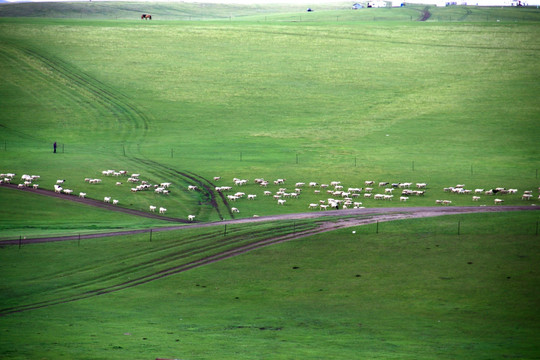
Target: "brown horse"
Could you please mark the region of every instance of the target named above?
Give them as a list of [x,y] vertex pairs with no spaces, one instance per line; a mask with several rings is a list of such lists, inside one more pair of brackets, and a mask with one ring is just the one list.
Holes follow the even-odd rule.
[[152,20],[152,16],[149,14],[142,14],[141,19],[148,20]]

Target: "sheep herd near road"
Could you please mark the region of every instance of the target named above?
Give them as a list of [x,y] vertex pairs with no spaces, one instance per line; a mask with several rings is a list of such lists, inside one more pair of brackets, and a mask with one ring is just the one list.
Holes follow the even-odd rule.
[[[266,202],[271,199],[282,208],[301,203],[303,197],[308,197],[305,207],[309,210],[317,210],[363,208],[363,203],[358,198],[363,197],[368,204],[372,201],[390,202],[394,200],[394,196],[404,203],[414,202],[414,197],[424,197],[432,191],[426,182],[398,182],[367,180],[363,181],[361,185],[345,186],[341,181],[335,180],[327,182],[311,181],[301,181],[291,182],[292,186],[288,187],[288,180],[282,177],[271,180],[256,178],[252,181],[248,179],[235,177],[230,184],[214,186],[213,190],[221,194],[230,202],[239,203],[234,207],[230,207],[231,214],[239,214],[243,199],[249,200],[255,204]],[[443,193],[448,194],[448,198],[440,200],[435,200],[435,204],[446,206],[452,205],[454,196],[471,196],[471,201],[478,204],[484,196],[493,196],[493,204],[502,205],[505,201],[504,196],[518,195],[518,189],[514,188],[497,187],[485,189],[478,187],[469,189],[461,183],[454,186],[442,188]],[[148,181],[143,180],[140,173],[129,173],[124,170],[103,170],[100,174],[106,177],[123,178],[132,185],[127,187],[131,193],[141,193],[153,190],[154,194],[158,197],[171,195],[171,186],[174,190],[173,181],[169,180],[153,184]],[[40,179],[40,175],[31,175],[23,174],[17,187],[38,189],[39,185],[35,182]],[[57,179],[53,186],[56,193],[68,195],[76,194],[73,189],[64,187],[70,182],[64,179]],[[192,192],[202,192],[213,191],[194,184],[189,184],[184,187],[177,187],[177,189]],[[17,176],[13,173],[2,173],[0,177],[0,183],[11,184]],[[164,214],[168,211],[164,206],[151,204],[148,208],[149,212]],[[100,177],[86,177],[83,182],[93,185],[105,184]],[[103,196],[103,202],[114,205],[119,205],[121,201],[110,196]],[[527,201],[534,198],[533,191],[527,190],[520,195],[522,200]],[[106,182],[122,188],[124,182],[115,180]],[[223,182],[222,176],[214,176],[213,182]],[[195,215],[190,214],[186,216],[189,222],[195,221]],[[84,192],[78,192],[79,198],[86,198],[88,193]],[[129,203],[129,191],[122,203]],[[309,196],[303,195],[307,192],[312,192]],[[256,187],[261,189],[259,194]]]

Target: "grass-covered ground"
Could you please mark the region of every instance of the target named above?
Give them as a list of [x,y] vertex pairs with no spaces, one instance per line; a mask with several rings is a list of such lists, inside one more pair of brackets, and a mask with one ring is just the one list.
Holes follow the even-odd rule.
[[[40,358],[97,359],[156,358],[208,359],[371,358],[451,359],[507,358],[532,359],[538,357],[538,291],[540,279],[536,264],[539,260],[538,238],[535,234],[536,215],[514,213],[459,216],[380,223],[378,235],[374,225],[345,229],[273,246],[121,291],[1,317],[2,335],[0,342],[2,357],[12,359]],[[0,301],[2,309],[83,294],[92,289],[131,279],[187,260],[182,254],[196,256],[193,251],[207,242],[224,244],[228,241],[240,241],[246,234],[272,230],[271,226],[244,227],[239,225],[231,228],[226,236],[214,230],[156,233],[151,243],[147,235],[82,241],[78,247],[77,241],[4,248],[1,252],[2,289]],[[457,236],[458,221],[462,229]]]
[[[475,204],[470,197],[444,192],[442,188],[464,183],[467,189],[518,188],[516,195],[504,195],[504,204],[537,203],[540,165],[538,27],[538,10],[529,8],[490,9],[470,7],[429,8],[431,19],[417,23],[425,7],[352,10],[325,7],[308,14],[303,8],[261,8],[167,4],[100,3],[0,4],[0,173],[40,175],[39,186],[51,190],[57,179],[66,179],[65,186],[96,200],[111,195],[121,206],[146,211],[151,204],[168,208],[167,215],[185,219],[189,213],[204,222],[233,217],[227,207],[239,207],[236,217],[308,211],[308,204],[334,196],[305,186],[300,196],[281,206],[261,192],[280,189],[272,181],[283,177],[290,192],[296,183],[341,181],[344,187],[364,187],[365,180],[429,183],[425,196],[389,202],[360,198],[365,207],[434,205],[437,199],[450,199],[454,205],[493,205],[493,197],[484,196]],[[538,280],[537,214],[514,214],[449,217],[382,224],[377,235],[372,227],[342,230],[272,247],[134,287],[121,287],[137,278],[257,237],[292,231],[290,224],[262,224],[230,229],[193,229],[176,232],[133,236],[2,248],[0,252],[0,308],[31,311],[10,313],[0,319],[0,355],[10,359],[43,358],[110,359],[170,357],[191,359],[230,358],[537,358]],[[156,227],[162,223],[5,188],[0,188],[0,238],[13,238]],[[107,169],[126,170],[153,184],[172,182],[169,197],[149,192],[132,193],[127,178],[101,175]],[[212,186],[232,185],[234,177],[251,181],[237,190],[258,195],[256,200],[224,204]],[[253,183],[256,177],[272,182],[266,190]],[[524,190],[532,190],[535,201],[520,200]],[[137,20],[142,12],[155,14],[152,22]],[[119,286],[123,291],[86,297]],[[89,184],[84,178],[102,178],[100,185]],[[59,145],[57,154],[51,153],[54,141]],[[199,185],[198,191],[188,191],[188,185]]]

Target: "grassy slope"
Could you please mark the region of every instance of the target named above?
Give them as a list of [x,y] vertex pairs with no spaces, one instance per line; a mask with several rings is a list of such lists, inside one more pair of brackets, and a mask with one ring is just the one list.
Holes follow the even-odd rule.
[[[123,168],[142,173],[153,182],[171,179],[165,167],[195,171],[207,177],[287,177],[291,182],[340,180],[351,186],[365,180],[430,181],[434,193],[423,200],[429,204],[442,193],[441,187],[464,182],[470,187],[516,186],[521,190],[535,188],[538,153],[538,106],[533,94],[538,93],[537,28],[536,24],[460,24],[438,23],[301,24],[289,22],[304,13],[284,14],[282,23],[199,23],[57,20],[0,20],[1,91],[0,140],[5,141],[1,171],[42,174],[43,187],[51,187],[56,178],[65,178],[77,191],[88,189],[95,199],[105,195],[126,196],[109,178],[102,187],[86,188],[83,177],[99,177],[101,169]],[[250,358],[329,358],[425,358],[536,357],[538,278],[538,250],[534,235],[535,215],[469,215],[462,219],[462,237],[455,236],[457,218],[383,224],[377,237],[369,227],[357,229],[361,242],[347,230],[274,247],[123,292],[3,317],[0,349],[4,358],[48,357],[53,358]],[[176,234],[158,234],[151,243],[144,237],[89,241],[78,247],[75,242],[1,249],[2,305],[9,306],[77,290],[72,281],[94,286],[107,285],[106,275],[129,276],[131,266],[167,250],[167,246],[190,238]],[[216,219],[198,195],[181,190],[188,183],[175,178],[176,194],[165,200],[173,215],[184,216],[195,209],[203,219]],[[67,229],[84,220],[106,228],[110,221],[97,210],[85,219],[72,212],[52,225]],[[277,210],[274,205],[243,204],[241,215],[306,210],[300,203]],[[35,202],[24,195],[12,201],[58,213],[58,205],[46,200]],[[129,200],[133,207],[144,208],[156,199],[147,194]],[[54,140],[66,145],[66,152],[52,158],[50,146]],[[20,227],[32,226],[50,214],[35,216],[29,213]],[[20,219],[21,211],[3,211],[5,221]],[[146,157],[160,164],[151,166],[139,160]],[[506,198],[508,203],[520,203],[519,198]],[[304,198],[305,203],[318,199],[313,195]],[[3,205],[9,199],[1,192]]]
[[[340,180],[348,186],[359,186],[365,180],[430,182],[435,193],[421,202],[431,204],[443,195],[442,187],[466,182],[469,188],[503,186],[529,190],[537,187],[538,149],[537,104],[538,70],[533,43],[538,27],[534,24],[424,24],[400,23],[304,25],[300,24],[135,22],[53,21],[3,21],[3,62],[2,115],[5,171],[39,173],[49,188],[56,178],[66,178],[78,190],[87,190],[81,179],[98,176],[106,168],[124,168],[145,174],[152,182],[171,181],[167,168],[194,171],[208,178],[221,174],[229,185],[232,178],[283,177],[295,182]],[[217,214],[205,206],[204,196],[185,192],[186,179],[174,179],[178,196],[160,200],[173,216],[184,217],[194,212],[202,219],[218,220]],[[122,196],[121,202],[145,210],[154,199],[129,195],[126,188],[88,188],[91,197]],[[278,211],[270,202],[240,214],[246,216],[283,211],[302,211],[319,197],[305,196],[302,202]],[[49,148],[54,139],[65,145],[66,153],[53,158]],[[158,162],[152,166],[137,160],[146,157]],[[506,203],[519,203],[519,197],[508,198]]]
[[[50,358],[97,359],[154,358],[158,357],[196,359],[309,358],[400,358],[422,359],[489,358],[514,357],[525,359],[536,358],[540,350],[537,343],[538,323],[537,298],[540,278],[536,266],[539,252],[535,228],[536,214],[484,214],[381,223],[375,235],[375,225],[356,228],[356,235],[347,229],[270,247],[121,292],[2,317],[1,355],[5,358],[20,359],[38,356]],[[165,256],[178,247],[178,234],[157,234],[152,243],[141,237],[89,240],[81,244],[63,243],[9,248],[2,251],[1,271],[4,275],[1,306],[43,300],[70,290],[64,285],[74,281],[80,284],[79,291],[85,290],[93,276],[105,286],[111,273],[128,278],[139,262],[158,255]],[[229,237],[251,229],[239,227],[231,230]],[[196,235],[189,230],[180,237],[185,241]],[[461,223],[461,236],[456,233],[458,219]],[[113,258],[124,258],[121,264]]]

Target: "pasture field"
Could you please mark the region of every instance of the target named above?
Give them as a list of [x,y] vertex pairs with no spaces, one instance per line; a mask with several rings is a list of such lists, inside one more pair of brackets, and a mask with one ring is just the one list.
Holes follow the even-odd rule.
[[[321,234],[276,245],[120,291],[12,314],[1,317],[0,353],[3,358],[16,359],[40,358],[91,359],[153,359],[157,357],[189,359],[249,359],[332,358],[431,359],[536,358],[540,350],[538,343],[539,245],[535,230],[536,213],[476,214],[380,223],[378,235],[374,224]],[[212,228],[158,233],[150,243],[146,235],[85,240],[78,246],[76,241],[8,247],[0,251],[0,270],[3,275],[0,308],[24,309],[24,305],[66,300],[117,284],[188,260],[180,255],[198,256],[192,251],[203,245],[238,241],[250,234],[256,236],[279,231],[283,224],[234,225],[225,237]],[[461,236],[456,233],[457,221],[461,221]]]
[[[516,188],[519,192],[500,196],[506,206],[539,203],[540,115],[539,11],[535,9],[431,8],[428,22],[416,22],[424,6],[354,12],[329,8],[309,14],[302,9],[178,5],[101,3],[41,4],[0,5],[0,173],[6,173],[39,175],[39,187],[51,190],[58,179],[66,180],[63,186],[98,200],[108,196],[119,200],[119,206],[146,212],[151,204],[167,208],[167,216],[206,222],[224,219],[310,211],[308,205],[337,196],[306,184],[339,181],[345,187],[366,187],[365,180],[375,180],[374,193],[385,192],[377,183],[428,183],[425,195],[398,202],[400,188],[391,202],[359,197],[364,207],[435,206],[435,200],[448,199],[455,205],[492,205],[495,197],[482,194],[480,201],[442,190],[463,183],[467,189]],[[236,245],[316,226],[317,221],[234,226],[225,237],[218,227],[156,233],[150,243],[147,234],[69,242],[4,247],[0,249],[1,357],[12,359],[40,358],[111,359],[167,357],[192,359],[285,358],[538,358],[538,216],[532,212],[453,216],[385,223],[376,235],[372,226],[339,230],[273,246],[149,282],[136,280]],[[0,239],[161,227],[169,223],[107,211],[4,187],[0,189]],[[148,191],[132,192],[128,178],[102,175],[105,169],[125,170],[152,184],[171,182],[169,196]],[[294,191],[296,182],[305,182],[298,199],[289,198],[283,207],[262,191]],[[218,185],[258,196],[255,200],[228,201],[214,189]],[[157,14],[153,21],[136,20],[142,11]],[[271,181],[267,189],[254,184],[257,177]],[[233,178],[250,180],[245,186],[234,186]],[[532,190],[533,200],[521,200],[525,190]],[[90,184],[85,178],[102,179],[100,184]],[[272,183],[277,178],[287,179],[283,186]],[[52,143],[58,142],[58,153],[52,154]],[[456,233],[456,220],[462,225],[459,237]]]
[[[446,22],[420,23],[410,21],[318,23],[234,21],[222,22],[199,22],[5,18],[0,20],[2,65],[0,150],[2,154],[2,172],[41,174],[40,186],[51,189],[56,179],[67,179],[66,186],[97,200],[109,195],[120,200],[120,205],[146,211],[150,204],[167,207],[168,215],[183,218],[195,213],[199,222],[231,217],[222,201],[219,212],[210,206],[211,199],[220,197],[207,191],[187,192],[187,186],[203,182],[209,187],[232,184],[233,177],[251,180],[243,191],[258,194],[257,202],[237,204],[239,217],[305,211],[309,204],[328,197],[304,190],[299,201],[291,200],[281,207],[261,194],[263,190],[252,182],[257,177],[273,180],[286,177],[289,191],[296,183],[341,181],[345,187],[363,187],[364,180],[429,183],[426,197],[410,199],[406,206],[432,204],[447,197],[442,188],[464,183],[468,189],[502,187],[519,189],[520,194],[504,197],[505,204],[521,204],[521,191],[538,189],[539,150],[538,103],[539,72],[537,40],[539,28],[536,22]],[[128,182],[117,188],[111,178],[96,187],[83,182],[85,177],[99,177],[106,168],[141,173],[150,183],[172,181],[171,196],[155,198],[154,194],[130,194]],[[454,204],[473,205],[470,197],[451,197]],[[391,205],[366,199],[363,205],[369,207]],[[493,204],[493,197],[483,197],[478,204]],[[52,142],[59,142],[59,154],[52,154]],[[221,183],[211,181],[214,176],[222,176]]]

